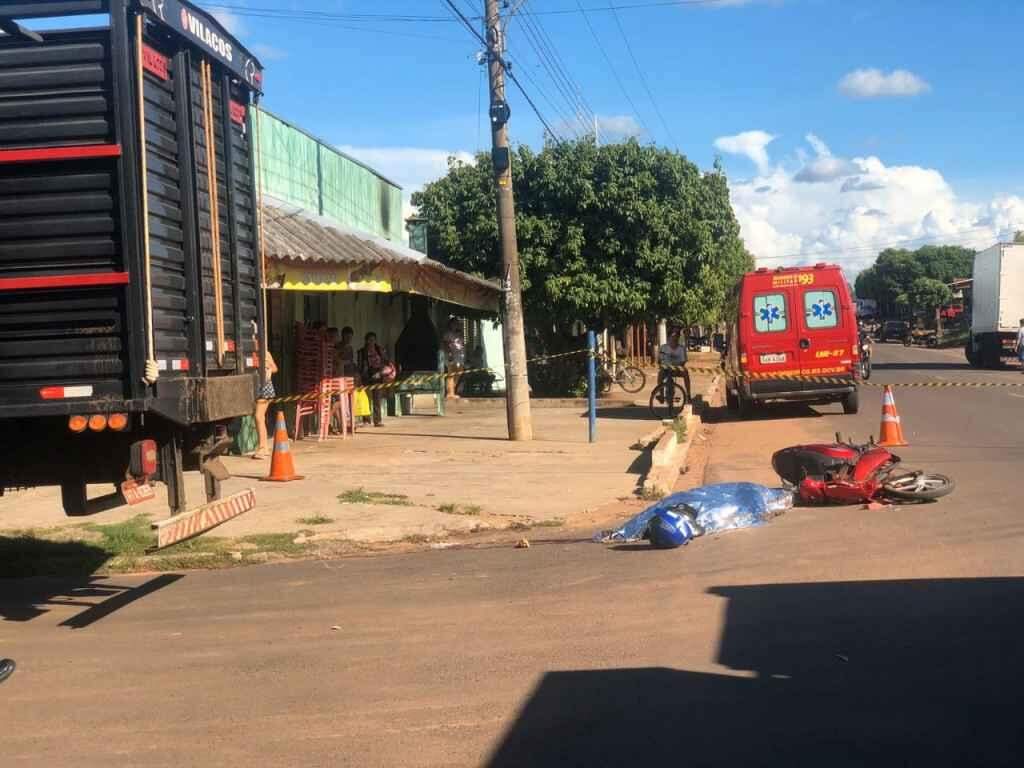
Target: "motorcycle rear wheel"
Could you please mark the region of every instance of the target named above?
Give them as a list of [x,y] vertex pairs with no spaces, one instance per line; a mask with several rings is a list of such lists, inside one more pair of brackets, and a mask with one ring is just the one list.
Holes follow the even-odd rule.
[[910,472],[890,477],[882,486],[883,493],[887,496],[898,500],[915,501],[930,501],[946,496],[955,489],[955,482],[947,476],[935,473],[923,472]]

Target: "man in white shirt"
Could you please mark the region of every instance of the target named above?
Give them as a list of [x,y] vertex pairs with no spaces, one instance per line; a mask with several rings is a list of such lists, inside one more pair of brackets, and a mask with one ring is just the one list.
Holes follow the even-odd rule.
[[659,346],[659,359],[658,386],[660,393],[657,400],[664,403],[665,391],[662,387],[667,381],[673,381],[677,376],[683,379],[688,401],[690,389],[690,380],[689,373],[684,367],[687,361],[687,350],[685,344],[681,343],[681,329],[677,327],[672,327],[669,332],[667,343]]
[[1019,322],[1019,327],[1015,350],[1022,365],[1022,372],[1024,372],[1024,317]]

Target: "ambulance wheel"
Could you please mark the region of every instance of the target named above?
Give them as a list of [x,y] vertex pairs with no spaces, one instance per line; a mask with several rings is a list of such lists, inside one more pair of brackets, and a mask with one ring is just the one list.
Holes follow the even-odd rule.
[[859,407],[859,390],[855,389],[843,397],[842,404],[844,414],[849,415],[854,415],[858,413]]

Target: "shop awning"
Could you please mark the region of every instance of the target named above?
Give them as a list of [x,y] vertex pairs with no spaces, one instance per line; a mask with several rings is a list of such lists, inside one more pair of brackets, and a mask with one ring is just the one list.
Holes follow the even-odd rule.
[[468,308],[497,313],[500,305],[500,288],[498,284],[448,267],[402,245],[352,229],[299,208],[268,197],[263,205],[263,222],[268,288],[297,291],[351,291],[418,294]]

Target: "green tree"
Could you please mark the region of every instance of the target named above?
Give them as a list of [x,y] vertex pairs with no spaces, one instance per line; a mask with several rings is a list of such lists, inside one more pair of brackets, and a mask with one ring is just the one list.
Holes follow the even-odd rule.
[[929,277],[920,277],[913,282],[907,295],[910,303],[914,310],[929,315],[936,309],[949,303],[952,299],[952,290],[943,282]]
[[958,278],[969,277],[973,270],[973,260],[975,251],[958,246],[938,246],[928,245],[913,251],[902,249],[886,249],[879,254],[874,265],[859,274],[855,284],[856,295],[861,298],[875,299],[883,310],[889,307],[914,305],[912,287],[918,279],[926,278],[946,285]]
[[[743,245],[730,201],[726,179],[719,166],[704,174],[681,154],[631,141],[597,147],[592,140],[547,145],[540,153],[520,145],[512,158],[524,307],[530,325],[537,328],[563,327],[578,320],[597,325],[617,326],[637,319],[661,316],[692,323],[716,323],[739,276],[754,264]],[[480,153],[472,163],[450,162],[448,174],[412,196],[421,216],[429,220],[430,254],[448,265],[485,276],[501,277],[490,156]]]
[[1016,244],[1024,244],[1024,230],[1017,230],[1015,233],[1013,242]]

